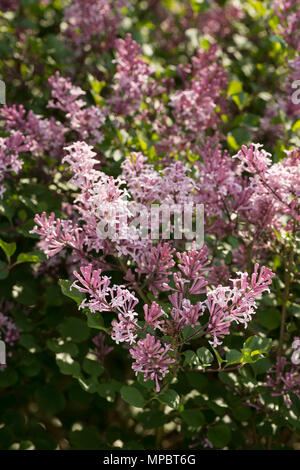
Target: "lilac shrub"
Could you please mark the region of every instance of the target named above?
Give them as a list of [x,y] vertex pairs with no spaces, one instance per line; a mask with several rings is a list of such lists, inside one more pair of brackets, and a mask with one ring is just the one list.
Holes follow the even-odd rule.
[[300,168],[298,100],[299,62],[299,8],[296,1],[253,2],[215,1],[106,0],[53,2],[45,1],[0,2],[1,54],[0,75],[6,86],[7,104],[0,107],[0,294],[0,339],[8,345],[9,365],[0,371],[0,449],[116,449],[298,449],[299,441],[300,384],[299,379],[299,292]]

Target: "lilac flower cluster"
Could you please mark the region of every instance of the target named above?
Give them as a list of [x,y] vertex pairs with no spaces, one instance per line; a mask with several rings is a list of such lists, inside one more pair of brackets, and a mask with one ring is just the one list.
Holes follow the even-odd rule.
[[121,8],[127,5],[127,1],[121,0],[96,0],[92,2],[88,0],[74,0],[69,7],[64,10],[64,21],[66,25],[63,31],[64,36],[70,40],[72,44],[76,46],[76,51],[78,55],[82,54],[84,50],[84,46],[90,46],[92,43],[98,50],[113,47],[117,31],[122,17]]
[[206,303],[210,316],[208,325],[208,329],[213,339],[209,342],[215,347],[221,344],[224,337],[229,334],[231,324],[234,322],[241,324],[246,328],[255,313],[257,305],[255,300],[261,296],[264,291],[269,292],[269,288],[272,278],[275,274],[269,269],[263,266],[258,274],[259,265],[256,264],[250,280],[248,280],[248,274],[241,272],[237,274],[241,277],[232,280],[233,288],[220,286],[208,294]]
[[[125,342],[131,345],[130,354],[134,361],[132,367],[136,373],[143,373],[145,381],[154,380],[156,384],[156,391],[160,390],[159,382],[164,378],[169,371],[171,365],[176,363],[176,351],[179,345],[178,340],[185,326],[195,327],[201,325],[199,319],[203,316],[205,309],[209,310],[209,320],[207,324],[201,326],[202,330],[212,338],[209,342],[215,347],[222,344],[222,340],[230,331],[231,322],[242,323],[246,327],[257,309],[255,299],[260,297],[264,291],[268,291],[274,273],[264,266],[258,274],[258,264],[249,280],[247,273],[239,273],[240,277],[232,281],[233,288],[219,286],[213,291],[208,293],[206,301],[199,301],[193,305],[188,297],[192,295],[199,295],[206,292],[207,281],[203,275],[209,269],[208,252],[206,246],[199,251],[193,250],[177,254],[178,260],[178,271],[173,273],[173,288],[167,282],[160,284],[161,291],[168,290],[172,292],[168,297],[170,302],[169,314],[165,312],[159,304],[155,302],[143,305],[145,328],[138,322],[138,314],[135,309],[139,301],[132,292],[120,285],[111,285],[111,279],[101,273],[100,269],[94,270],[91,265],[81,268],[79,274],[76,270],[74,274],[77,279],[72,286],[89,296],[81,302],[80,309],[87,309],[91,312],[113,312],[118,317],[111,322],[111,337],[117,344]],[[162,334],[173,338],[172,342],[165,342],[162,336],[148,332],[147,327]],[[170,272],[164,276],[168,279]],[[146,331],[146,337],[142,336]]]
[[86,102],[82,99],[80,97],[85,95],[85,92],[79,87],[74,86],[69,78],[64,78],[57,72],[55,76],[49,78],[49,82],[51,89],[51,96],[52,98],[48,104],[48,107],[61,110],[65,115],[70,131],[76,132],[79,138],[87,140],[93,143],[100,143],[103,139],[103,135],[100,130],[104,123],[106,118],[106,111],[96,106],[86,106]]
[[[143,163],[145,159],[141,154],[131,154],[123,166],[123,173],[117,178],[110,177],[98,170],[93,169],[96,163],[95,155],[90,146],[83,142],[77,142],[65,149],[67,154],[63,161],[69,163],[73,174],[71,182],[79,188],[80,192],[76,198],[74,207],[78,213],[82,222],[81,228],[71,220],[56,220],[52,214],[48,220],[45,213],[41,216],[37,215],[35,221],[39,226],[34,228],[33,232],[42,235],[42,243],[48,245],[46,251],[48,256],[52,256],[67,246],[77,251],[81,251],[84,245],[88,251],[94,250],[103,252],[103,256],[99,258],[106,265],[104,258],[107,253],[128,255],[139,264],[138,276],[144,274],[149,277],[151,273],[146,271],[152,270],[151,281],[152,289],[155,289],[155,283],[161,283],[162,270],[169,269],[165,263],[169,248],[167,244],[153,250],[152,240],[140,238],[139,228],[128,225],[126,236],[114,230],[117,222],[112,214],[109,218],[113,204],[118,210],[118,214],[124,214],[130,223],[133,220],[140,203],[149,208],[152,203],[158,200],[162,203],[183,203],[190,200],[194,190],[195,184],[192,178],[187,176],[187,171],[182,162],[176,162],[161,171],[155,170],[153,166]],[[98,231],[101,224],[107,231],[111,228],[112,235],[110,239],[99,236]],[[161,269],[159,266],[150,268],[146,259],[152,260],[156,259],[155,266],[161,264]],[[131,193],[124,188],[125,180]],[[138,175],[136,175],[136,169],[137,161],[139,166]],[[149,217],[148,225],[150,229],[151,221]],[[156,249],[161,250],[155,254]]]
[[234,255],[237,265],[246,266],[246,247],[251,247],[251,254],[257,257],[263,254],[263,247],[271,244],[275,237],[274,227],[280,234],[284,230],[288,230],[294,222],[299,226],[299,198],[300,194],[299,177],[300,166],[299,151],[286,151],[286,156],[281,161],[272,164],[271,155],[264,150],[260,144],[252,144],[248,147],[243,146],[233,158],[225,151],[221,150],[220,145],[215,140],[207,139],[198,150],[204,162],[196,162],[199,174],[197,182],[199,201],[205,204],[206,232],[223,237],[227,234],[233,233],[240,238],[242,243]]
[[300,399],[300,365],[298,364],[296,365],[291,362],[285,357],[281,356],[282,357],[277,357],[276,364],[268,371],[267,376],[267,381],[264,385],[272,390],[272,396],[283,396],[287,409],[291,407],[292,401],[291,403],[290,393],[294,393]]
[[299,2],[296,0],[274,0],[274,11],[279,20],[277,27],[280,33],[283,37],[286,42],[294,49],[300,51],[300,35],[299,31],[300,11]]
[[107,355],[112,351],[113,351],[113,347],[105,344],[105,334],[101,332],[96,336],[94,337],[92,341],[95,346],[95,347],[93,351],[98,361],[101,365],[104,365],[104,360]]
[[4,106],[0,113],[0,117],[4,119],[6,131],[9,132],[20,131],[25,137],[25,141],[29,151],[35,156],[38,156],[46,152],[52,157],[56,159],[59,155],[65,142],[65,134],[67,130],[61,123],[53,118],[47,119],[37,115],[31,110],[27,113],[25,109],[22,105],[19,106],[14,105],[10,106]]
[[7,175],[13,172],[15,173],[19,173],[23,165],[23,161],[19,157],[19,153],[27,150],[27,146],[24,141],[24,136],[19,132],[14,132],[8,137],[4,138],[0,138],[0,199],[3,198],[3,194],[5,193],[5,186],[2,184]]
[[124,40],[119,38],[116,43],[116,58],[115,63],[117,64],[113,87],[113,94],[110,102],[112,109],[116,114],[123,115],[128,115],[133,114],[136,110],[140,108],[141,102],[144,96],[149,96],[150,88],[149,78],[154,71],[142,57],[142,48],[132,39],[130,34],[127,34]]
[[[6,315],[2,313],[0,313],[0,340],[4,341],[6,345],[10,347],[10,348],[14,346],[14,345],[18,340],[20,336],[20,331],[18,327],[17,327],[12,319]],[[7,354],[11,356],[11,352],[9,349],[7,353]]]

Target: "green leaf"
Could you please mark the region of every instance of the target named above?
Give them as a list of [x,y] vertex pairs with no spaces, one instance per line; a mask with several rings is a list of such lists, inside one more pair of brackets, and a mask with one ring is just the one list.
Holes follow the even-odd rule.
[[230,148],[234,150],[238,150],[240,146],[239,145],[236,141],[234,137],[234,136],[229,133],[227,137],[227,141],[229,146],[230,146]]
[[262,338],[258,336],[250,336],[245,342],[243,346],[245,348],[250,348],[252,352],[253,351],[258,351],[261,353],[268,353],[272,346],[272,339],[268,338]]
[[268,307],[270,308],[266,308],[259,312],[258,316],[258,320],[261,325],[270,330],[273,330],[279,327],[281,323],[281,314],[277,309],[273,307]]
[[211,353],[207,348],[203,347],[197,349],[197,355],[199,358],[202,365],[205,366],[211,365],[214,359],[213,355]]
[[64,338],[69,338],[76,343],[84,341],[89,337],[89,329],[86,323],[82,320],[75,317],[68,317],[58,326],[58,330]]
[[85,358],[82,365],[83,370],[87,373],[94,376],[99,376],[103,373],[104,369],[96,360],[92,360],[87,358]]
[[181,414],[181,416],[183,420],[187,425],[197,428],[203,426],[205,422],[205,419],[203,414],[200,410],[188,409],[189,410],[184,410]]
[[221,448],[225,447],[230,441],[231,439],[231,432],[229,427],[225,425],[221,424],[214,426],[210,428],[207,434],[207,438],[211,441],[214,446],[214,447]]
[[8,367],[3,371],[0,371],[0,388],[5,388],[10,387],[15,384],[18,380],[18,375],[16,371]]
[[27,306],[31,306],[36,304],[38,299],[38,292],[36,288],[36,282],[35,282],[31,280],[25,280],[27,281],[18,282],[15,287],[16,289],[15,295],[15,299],[20,303]]
[[183,339],[187,339],[189,336],[193,335],[193,339],[196,339],[198,335],[198,330],[200,335],[202,331],[202,327],[200,326],[193,327],[189,326],[186,326],[183,331]]
[[73,358],[67,353],[58,353],[56,356],[56,361],[57,365],[59,368],[61,373],[65,375],[71,375],[74,377],[79,377],[80,375],[80,366],[78,362],[73,360]]
[[19,364],[23,375],[27,377],[33,377],[38,375],[40,371],[42,366],[41,361],[38,360],[35,356],[35,355],[29,353],[25,353],[22,358],[22,359]]
[[263,358],[263,353],[267,353],[270,349],[272,345],[272,340],[268,338],[262,338],[258,336],[252,336],[247,339],[243,345],[242,353],[243,355],[243,362],[251,364]]
[[178,393],[175,390],[169,389],[158,396],[158,398],[161,402],[166,404],[171,408],[176,409],[179,407],[180,403],[180,397]]
[[243,86],[242,82],[238,81],[231,81],[228,86],[228,91],[227,89],[228,96],[229,96],[240,93],[243,91]]
[[258,375],[264,373],[272,367],[272,362],[267,358],[262,358],[256,362],[250,365],[253,370],[256,377]]
[[189,384],[196,390],[200,392],[205,392],[208,386],[208,380],[204,373],[199,372],[195,371],[187,371],[186,374]]
[[52,414],[56,414],[62,411],[65,407],[66,402],[63,393],[52,387],[46,385],[42,385],[36,390],[35,395],[36,400],[39,406],[45,411]]
[[142,408],[145,406],[146,402],[141,393],[138,389],[132,386],[123,386],[120,391],[122,399],[129,404],[138,408]]
[[292,128],[292,131],[295,132],[300,129],[300,120],[297,120],[294,124]]
[[37,345],[36,338],[31,334],[23,333],[20,337],[19,342],[22,346],[29,350],[32,350],[32,352],[39,352],[41,349],[38,344]]
[[102,315],[98,312],[88,312],[87,315],[88,320],[87,325],[91,328],[100,329],[98,330],[108,331],[108,327],[107,329],[104,325],[104,321]]
[[233,248],[238,248],[240,243],[239,244],[239,240],[231,235],[230,234],[227,238],[228,241]]
[[247,406],[240,404],[239,406],[239,404],[235,406],[232,409],[233,416],[239,421],[248,421],[251,417],[252,414],[249,406]]
[[76,344],[69,342],[66,341],[61,338],[58,339],[54,338],[56,339],[51,339],[47,340],[46,344],[48,348],[52,351],[56,353],[65,353],[69,354],[73,357],[78,355],[79,350]]
[[154,380],[149,380],[145,381],[144,376],[143,374],[139,372],[137,376],[137,382],[141,385],[146,389],[149,390],[153,390],[155,388],[155,384]]
[[103,382],[98,386],[97,391],[100,396],[107,399],[111,402],[115,400],[116,392],[118,392],[120,388],[119,383],[116,381],[112,380],[108,382]]
[[215,348],[212,347],[213,350],[217,360],[219,367],[221,367],[222,363],[226,362],[226,360],[222,359],[218,352]]
[[184,360],[184,364],[182,365],[186,365],[190,367],[196,367],[200,365],[200,362],[198,357],[195,352],[191,350],[188,350],[183,353],[185,358]]
[[231,376],[229,376],[228,372],[220,372],[218,375],[218,376],[223,383],[230,386],[231,387],[233,387],[237,385],[237,381],[236,383]]
[[44,261],[45,259],[46,258],[37,252],[29,252],[27,253],[20,253],[17,258],[17,260],[15,264],[20,264],[26,262],[35,263],[39,263]]
[[147,429],[151,429],[155,428],[160,427],[167,423],[170,419],[167,415],[163,414],[161,411],[151,410],[150,411],[142,412],[138,414],[136,418],[139,423],[142,423],[146,430]]
[[236,364],[241,363],[243,359],[243,355],[241,352],[234,349],[230,350],[226,353],[226,360],[227,362],[226,366],[230,364]]
[[101,450],[101,438],[100,434],[96,429],[90,428],[85,428],[81,430],[72,431],[70,437],[71,442],[74,447],[79,450]]
[[97,376],[95,376],[93,375],[87,378],[80,374],[81,375],[77,376],[78,381],[82,389],[86,392],[92,394],[98,392],[99,386],[101,384],[99,384]]
[[35,448],[33,443],[30,441],[21,441],[20,444],[20,446],[19,450],[30,450]]
[[15,253],[16,249],[16,243],[8,243],[0,239],[0,246],[6,255],[8,260],[9,261],[10,261],[10,257]]
[[206,0],[190,0],[191,6],[194,12],[195,13],[197,14],[206,10],[210,8],[210,3]]
[[245,128],[240,127],[232,130],[232,134],[236,142],[240,145],[244,144],[245,145],[249,143],[251,139],[251,133]]
[[77,289],[71,288],[72,282],[68,280],[59,279],[59,283],[63,294],[68,297],[75,301],[78,305],[80,305],[85,297],[83,293],[78,291]]
[[9,274],[9,270],[7,268],[8,264],[6,262],[0,261],[0,280],[3,280],[7,278]]
[[228,265],[232,264],[233,255],[231,251],[228,251],[224,259],[225,264]]

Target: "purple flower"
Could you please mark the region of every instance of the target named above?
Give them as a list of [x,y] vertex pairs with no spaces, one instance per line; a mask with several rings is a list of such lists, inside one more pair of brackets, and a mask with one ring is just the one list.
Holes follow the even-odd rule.
[[163,330],[162,326],[165,322],[165,318],[160,318],[163,317],[167,317],[167,315],[162,309],[162,307],[155,302],[152,302],[150,308],[147,304],[143,307],[145,315],[145,320],[148,325],[153,327],[154,329],[158,329]]
[[171,364],[175,362],[175,359],[169,357],[168,352],[172,346],[168,345],[163,346],[160,340],[156,340],[154,336],[147,334],[145,338],[138,341],[130,350],[130,354],[135,361],[132,366],[133,369],[136,373],[141,372],[144,376],[144,381],[154,380],[156,385],[156,392],[160,391],[159,381],[163,379],[168,372]]
[[283,357],[277,357],[277,361],[275,365],[267,372],[267,381],[264,385],[272,389],[272,396],[283,396],[287,408],[290,408],[291,404],[291,400],[289,394],[294,393],[300,399],[300,368],[299,364],[295,365],[291,363],[286,358],[282,356]]
[[114,348],[105,344],[105,333],[101,332],[96,336],[92,339],[92,341],[95,345],[95,349],[92,351],[94,352],[99,363],[104,364],[105,355],[106,357]]
[[222,344],[222,339],[230,333],[230,326],[232,322],[240,323],[247,327],[247,323],[251,321],[253,315],[255,314],[257,306],[255,300],[260,297],[264,291],[269,292],[269,287],[275,274],[263,265],[258,276],[258,264],[255,264],[254,272],[249,281],[247,273],[237,273],[240,277],[236,279],[232,280],[233,288],[220,286],[209,293],[206,302],[207,307],[210,315],[207,330],[213,338],[210,342],[215,348],[218,345]]

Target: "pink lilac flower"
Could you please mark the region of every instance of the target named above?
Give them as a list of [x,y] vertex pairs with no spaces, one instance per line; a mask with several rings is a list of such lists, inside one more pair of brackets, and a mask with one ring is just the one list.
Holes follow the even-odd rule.
[[118,313],[118,320],[113,320],[111,324],[112,326],[112,331],[111,336],[114,341],[118,344],[122,342],[128,342],[130,345],[134,343],[137,337],[136,329],[138,328],[137,323],[137,318],[134,317],[138,314],[135,312],[127,312],[123,313]]
[[19,339],[20,335],[20,331],[19,329],[11,318],[1,313],[0,314],[0,340],[4,341],[8,346],[13,346],[15,342]]
[[207,266],[211,263],[208,259],[208,250],[205,245],[201,250],[198,251],[194,249],[181,253],[177,252],[177,256],[179,261],[179,268],[187,279],[191,280],[195,280],[199,278],[201,274],[208,271],[210,268]]
[[111,286],[109,277],[101,275],[101,270],[93,270],[92,265],[80,268],[81,274],[75,271],[74,274],[77,280],[71,285],[81,292],[88,293],[90,297],[83,300],[79,308],[87,308],[92,312],[110,311],[116,313],[118,320],[113,320],[111,324],[112,328],[111,337],[118,344],[121,342],[129,342],[131,345],[135,340],[137,336],[136,331],[138,327],[137,322],[137,314],[134,309],[139,300],[128,290],[116,285]]
[[272,162],[270,158],[271,154],[262,149],[263,145],[261,144],[252,144],[248,147],[242,144],[241,150],[237,154],[232,157],[237,158],[241,161],[241,169],[248,171],[255,174],[263,172],[267,170],[270,166]]
[[207,11],[203,11],[198,14],[196,18],[196,23],[198,27],[204,34],[208,34],[213,37],[222,39],[234,32],[234,21],[241,20],[244,15],[243,10],[239,8],[235,5],[228,2],[224,5],[220,6],[216,1],[212,0],[210,3],[210,7]]
[[70,169],[73,175],[70,181],[72,183],[79,188],[85,189],[87,187],[89,188],[91,183],[92,183],[97,179],[98,173],[94,168],[95,165],[100,162],[96,158],[96,152],[92,151],[91,147],[87,143],[83,142],[75,142],[64,149],[66,153],[65,157],[63,158],[62,163],[67,163],[70,165]]
[[177,161],[172,163],[160,171],[155,170],[153,166],[146,163],[147,159],[141,152],[137,153],[132,153],[126,158],[122,164],[122,176],[126,182],[130,192],[135,201],[143,204],[149,208],[153,202],[158,201],[162,204],[167,204],[172,213],[172,204],[184,204],[190,202],[192,195],[195,191],[196,186],[194,180],[188,175],[189,169],[185,166],[183,162]]
[[162,309],[162,307],[155,302],[152,302],[151,306],[149,307],[146,303],[143,308],[145,315],[145,321],[148,325],[153,327],[154,329],[158,329],[162,330],[162,326],[165,322],[165,318],[167,315]]
[[180,271],[173,273],[173,280],[176,288],[171,287],[165,282],[162,287],[165,289],[170,289],[183,294],[190,294],[188,295],[205,293],[206,289],[207,281],[203,275],[203,274],[211,269],[208,266],[209,262],[208,258],[208,251],[205,245],[201,250],[197,251],[194,246],[191,250],[182,253],[177,252],[178,262],[178,267]]
[[200,325],[199,318],[203,315],[205,308],[202,302],[198,302],[193,306],[188,298],[183,298],[183,294],[175,292],[168,297],[173,307],[171,313],[172,323],[168,321],[168,327],[169,331],[173,331],[178,333],[182,331],[186,325],[187,326],[194,327]]
[[213,339],[209,341],[214,347],[221,344],[224,337],[230,333],[230,327],[233,321],[239,324],[244,324],[246,329],[247,323],[251,321],[257,307],[255,299],[261,297],[262,293],[266,291],[269,292],[269,287],[272,281],[271,280],[274,275],[274,273],[263,265],[258,274],[259,265],[255,264],[254,271],[250,278],[247,273],[238,272],[239,278],[231,280],[234,287],[226,287],[220,286],[208,293],[206,304],[210,315],[207,330]]
[[256,178],[251,181],[252,186],[254,190],[253,201],[254,205],[258,199],[265,199],[270,198],[277,214],[274,215],[273,222],[274,225],[282,226],[282,215],[286,214],[294,218],[300,223],[299,210],[300,182],[299,178],[300,164],[300,152],[296,150],[294,151],[286,151],[286,157],[279,162],[273,164],[264,174],[260,173]]
[[59,71],[56,74],[48,79],[51,87],[51,95],[52,99],[48,102],[48,107],[59,109],[64,113],[70,130],[77,132],[80,139],[88,139],[91,143],[98,144],[102,141],[104,137],[100,129],[104,125],[106,117],[106,110],[97,106],[86,106],[86,101],[80,98],[86,94],[80,87],[74,86],[69,78],[60,77]]
[[171,270],[175,263],[173,259],[173,254],[175,249],[171,247],[170,243],[166,242],[152,247],[149,251],[140,255],[138,264],[137,273],[141,275],[144,274],[149,289],[157,296],[159,290],[165,290],[164,285],[168,282],[168,278],[172,272]]
[[37,214],[34,219],[37,224],[30,233],[35,233],[41,235],[42,239],[39,244],[40,249],[43,250],[48,257],[52,257],[61,251],[64,247],[69,247],[75,250],[80,254],[82,252],[84,240],[84,236],[81,230],[77,225],[73,225],[70,220],[55,219],[55,215],[53,212],[48,218],[44,211],[41,216]]
[[23,165],[23,161],[19,157],[19,153],[27,150],[28,148],[24,142],[25,138],[20,132],[12,132],[10,136],[4,138],[0,138],[0,199],[2,198],[5,191],[5,187],[2,183],[9,173],[19,173]]
[[[285,97],[284,104],[285,104],[284,108],[288,116],[292,119],[297,119],[299,115],[300,109],[299,97],[300,71],[300,58],[299,53],[294,57],[294,59],[289,61],[289,74],[286,80],[285,85]],[[285,98],[288,97],[288,99]]]
[[167,354],[171,350],[171,345],[162,345],[160,340],[149,334],[147,334],[145,338],[139,340],[130,350],[131,357],[135,360],[132,367],[136,374],[143,373],[145,381],[154,380],[156,385],[156,392],[160,391],[159,381],[163,379],[169,371],[169,366],[176,361]]
[[[12,356],[12,349],[16,342],[19,340],[21,331],[15,324],[13,320],[9,317],[0,312],[0,340],[5,342],[6,350],[6,356]],[[4,370],[7,366],[4,364],[0,366],[0,371]]]
[[275,365],[267,372],[267,380],[265,386],[271,389],[272,396],[282,396],[284,399],[287,408],[290,408],[292,401],[291,403],[290,393],[294,393],[300,399],[300,368],[299,364],[295,365],[290,362],[287,358],[282,356],[283,357],[277,357],[277,361]]
[[102,271],[99,269],[95,270],[90,263],[89,265],[80,267],[80,273],[74,270],[74,275],[77,280],[71,286],[75,288],[80,292],[89,294],[91,298],[84,299],[80,306],[80,308],[88,307],[92,312],[101,311],[111,311],[111,307],[107,299],[109,295],[110,283],[110,278],[102,275]]
[[105,333],[101,332],[91,340],[94,343],[95,347],[93,351],[96,356],[97,359],[100,364],[104,365],[104,360],[105,358],[114,348],[105,344]]
[[140,108],[141,104],[141,100],[149,94],[149,86],[148,82],[153,70],[149,65],[142,57],[142,49],[132,38],[129,32],[124,39],[118,39],[116,43],[116,58],[117,70],[114,77],[113,94],[110,100],[110,104],[114,112],[119,115],[130,115]]
[[206,233],[210,233],[220,237],[232,232],[235,223],[234,217],[240,206],[247,206],[249,195],[243,179],[238,173],[236,169],[237,164],[232,158],[227,151],[223,151],[220,143],[217,138],[208,138],[201,140],[197,148],[200,158],[195,164],[198,172],[197,183],[197,191],[196,202],[204,204],[205,228]]
[[300,49],[300,36],[299,31],[300,13],[300,9],[298,0],[274,0],[273,3],[274,12],[279,19],[279,23],[275,26],[279,32],[290,46],[299,51]]
[[63,34],[75,45],[77,54],[80,55],[84,50],[84,46],[93,44],[94,48],[101,49],[110,48],[114,46],[115,38],[118,29],[122,18],[121,8],[127,4],[127,1],[121,0],[95,0],[92,2],[88,0],[74,0],[70,6],[64,10],[64,21],[66,24]]
[[191,295],[198,295],[206,292],[207,281],[203,274],[211,269],[208,266],[209,262],[207,258],[208,254],[207,246],[198,251],[194,249],[181,253],[177,253],[178,261],[178,268],[181,270],[173,273],[173,280],[175,287],[171,287],[167,282],[162,285],[162,290],[170,290],[174,292],[168,296],[172,306],[171,315],[172,321],[169,320],[167,327],[169,333],[177,334],[183,330],[185,326],[189,326],[194,327],[200,324],[199,319],[203,314],[205,307],[202,302],[198,302],[193,306],[187,297]]
[[60,155],[65,141],[65,133],[67,132],[67,128],[53,118],[47,119],[35,114],[31,109],[28,113],[22,105],[18,106],[15,105],[11,106],[5,106],[0,110],[0,116],[4,119],[5,127],[8,132],[20,131],[25,137],[25,142],[30,152],[35,156],[39,156],[45,152],[49,152],[49,155],[56,158]]
[[214,265],[209,273],[207,278],[208,284],[215,286],[222,284],[230,277],[230,271],[228,267],[229,266],[224,265],[220,266],[216,265]]
[[218,57],[216,45],[211,45],[209,51],[198,51],[196,56],[193,56],[190,63],[184,67],[179,67],[178,72],[183,84],[182,89],[174,92],[171,96],[169,104],[172,110],[172,124],[168,124],[169,120],[166,115],[160,117],[154,122],[155,129],[160,137],[157,148],[157,152],[173,152],[175,147],[179,153],[182,150],[196,150],[197,142],[204,134],[206,129],[211,128],[215,128],[220,119],[220,115],[225,112],[226,102],[222,95],[221,91],[226,89],[227,83],[227,74]]
[[1,0],[0,3],[0,11],[4,12],[8,11],[12,11],[16,9],[19,3],[13,0]]

